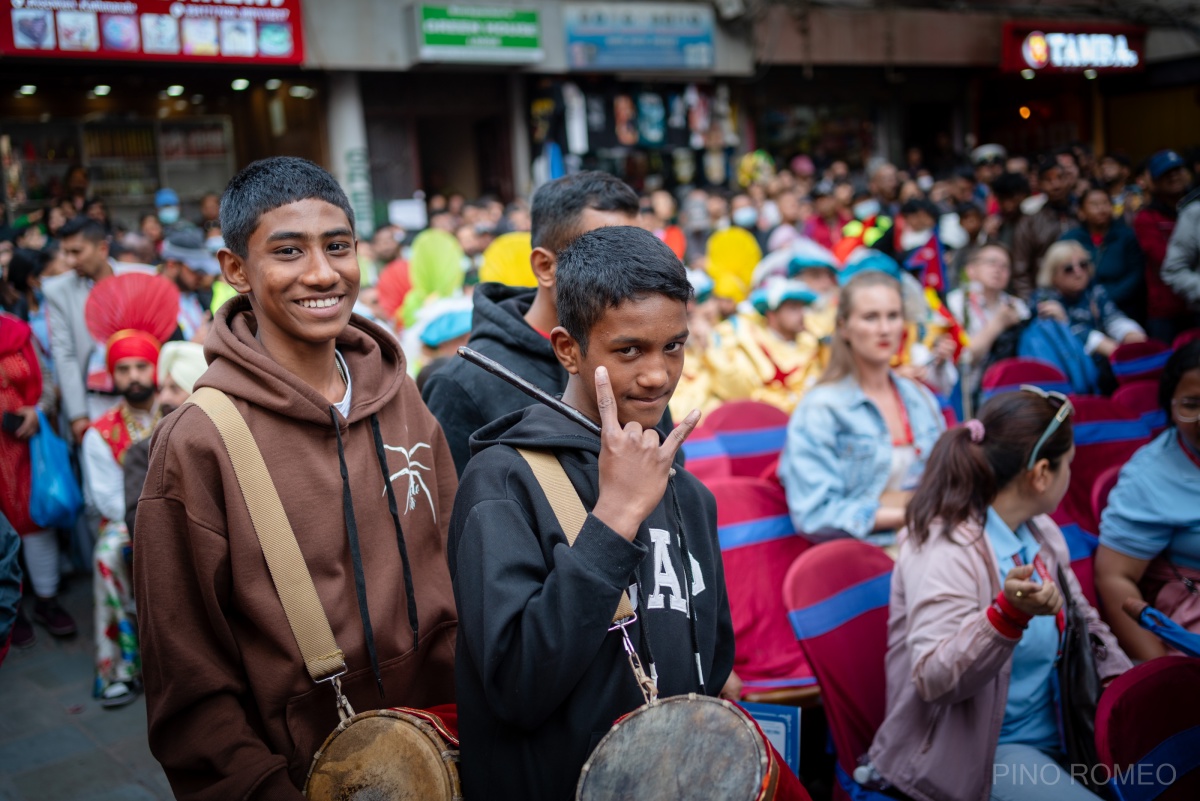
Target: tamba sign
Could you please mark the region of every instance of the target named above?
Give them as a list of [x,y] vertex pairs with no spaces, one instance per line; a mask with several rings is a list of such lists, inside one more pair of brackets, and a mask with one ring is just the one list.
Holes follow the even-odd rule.
[[1009,22],[1004,25],[1001,68],[1006,71],[1032,70],[1049,73],[1094,71],[1110,73],[1136,71],[1143,68],[1145,28],[1129,26],[1044,22]]

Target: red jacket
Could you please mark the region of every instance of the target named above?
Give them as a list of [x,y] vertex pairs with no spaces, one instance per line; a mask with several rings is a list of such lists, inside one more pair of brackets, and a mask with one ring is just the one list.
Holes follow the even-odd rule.
[[1136,237],[1145,255],[1145,266],[1147,293],[1147,314],[1150,319],[1167,319],[1187,313],[1187,304],[1167,286],[1161,277],[1161,267],[1166,254],[1168,243],[1177,223],[1177,214],[1174,209],[1153,201],[1138,212],[1134,219],[1133,226]]

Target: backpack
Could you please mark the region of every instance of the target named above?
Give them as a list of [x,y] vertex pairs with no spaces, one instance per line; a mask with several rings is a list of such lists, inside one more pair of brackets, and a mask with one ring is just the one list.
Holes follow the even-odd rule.
[[1031,321],[1021,334],[1018,346],[1019,357],[1038,359],[1049,363],[1061,370],[1068,380],[1073,394],[1095,394],[1098,388],[1098,369],[1091,357],[1085,353],[1083,346],[1063,322],[1039,317]]

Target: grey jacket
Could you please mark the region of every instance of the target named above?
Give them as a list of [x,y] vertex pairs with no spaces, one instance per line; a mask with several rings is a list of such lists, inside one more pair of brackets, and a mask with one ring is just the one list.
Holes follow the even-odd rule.
[[1193,201],[1180,212],[1176,226],[1169,242],[1167,252],[1161,268],[1162,279],[1173,291],[1187,303],[1192,311],[1200,311],[1200,198]]
[[[921,801],[988,801],[992,767],[1005,712],[1013,652],[1019,640],[1009,639],[994,628],[985,613],[1001,589],[999,564],[989,540],[977,523],[962,525],[948,535],[935,529],[920,547],[902,531],[900,551],[892,579],[888,626],[887,679],[887,713],[868,754],[878,772],[909,797]],[[1051,575],[1063,564],[1073,600],[1087,602],[1069,564],[1068,548],[1059,527],[1046,515],[1033,519],[1041,545],[1040,555]],[[1101,680],[1115,677],[1132,666],[1094,608],[1086,606],[1089,629],[1105,643],[1107,653],[1096,663]]]

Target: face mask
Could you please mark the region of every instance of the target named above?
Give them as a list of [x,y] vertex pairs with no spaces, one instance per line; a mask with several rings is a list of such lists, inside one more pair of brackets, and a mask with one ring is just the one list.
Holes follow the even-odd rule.
[[922,175],[917,178],[917,186],[924,192],[928,192],[932,189],[934,182],[932,176],[926,175]]
[[758,218],[757,210],[751,207],[742,207],[733,212],[732,216],[732,220],[735,225],[745,228],[750,228],[756,225]]
[[165,225],[170,225],[178,221],[180,217],[180,209],[176,206],[167,206],[158,210],[158,217],[161,223]]
[[852,211],[856,219],[863,220],[876,215],[880,212],[881,207],[878,201],[874,199],[867,199],[856,204],[852,207]]
[[224,245],[223,237],[217,236],[219,237],[211,237],[206,240],[206,247],[209,252],[214,254],[221,249]]
[[900,245],[902,250],[906,251],[921,247],[931,239],[933,234],[933,229],[922,231],[918,231],[906,230],[902,232]]
[[769,202],[763,206],[762,217],[764,222],[769,228],[773,228],[782,223],[782,217],[775,203]]

